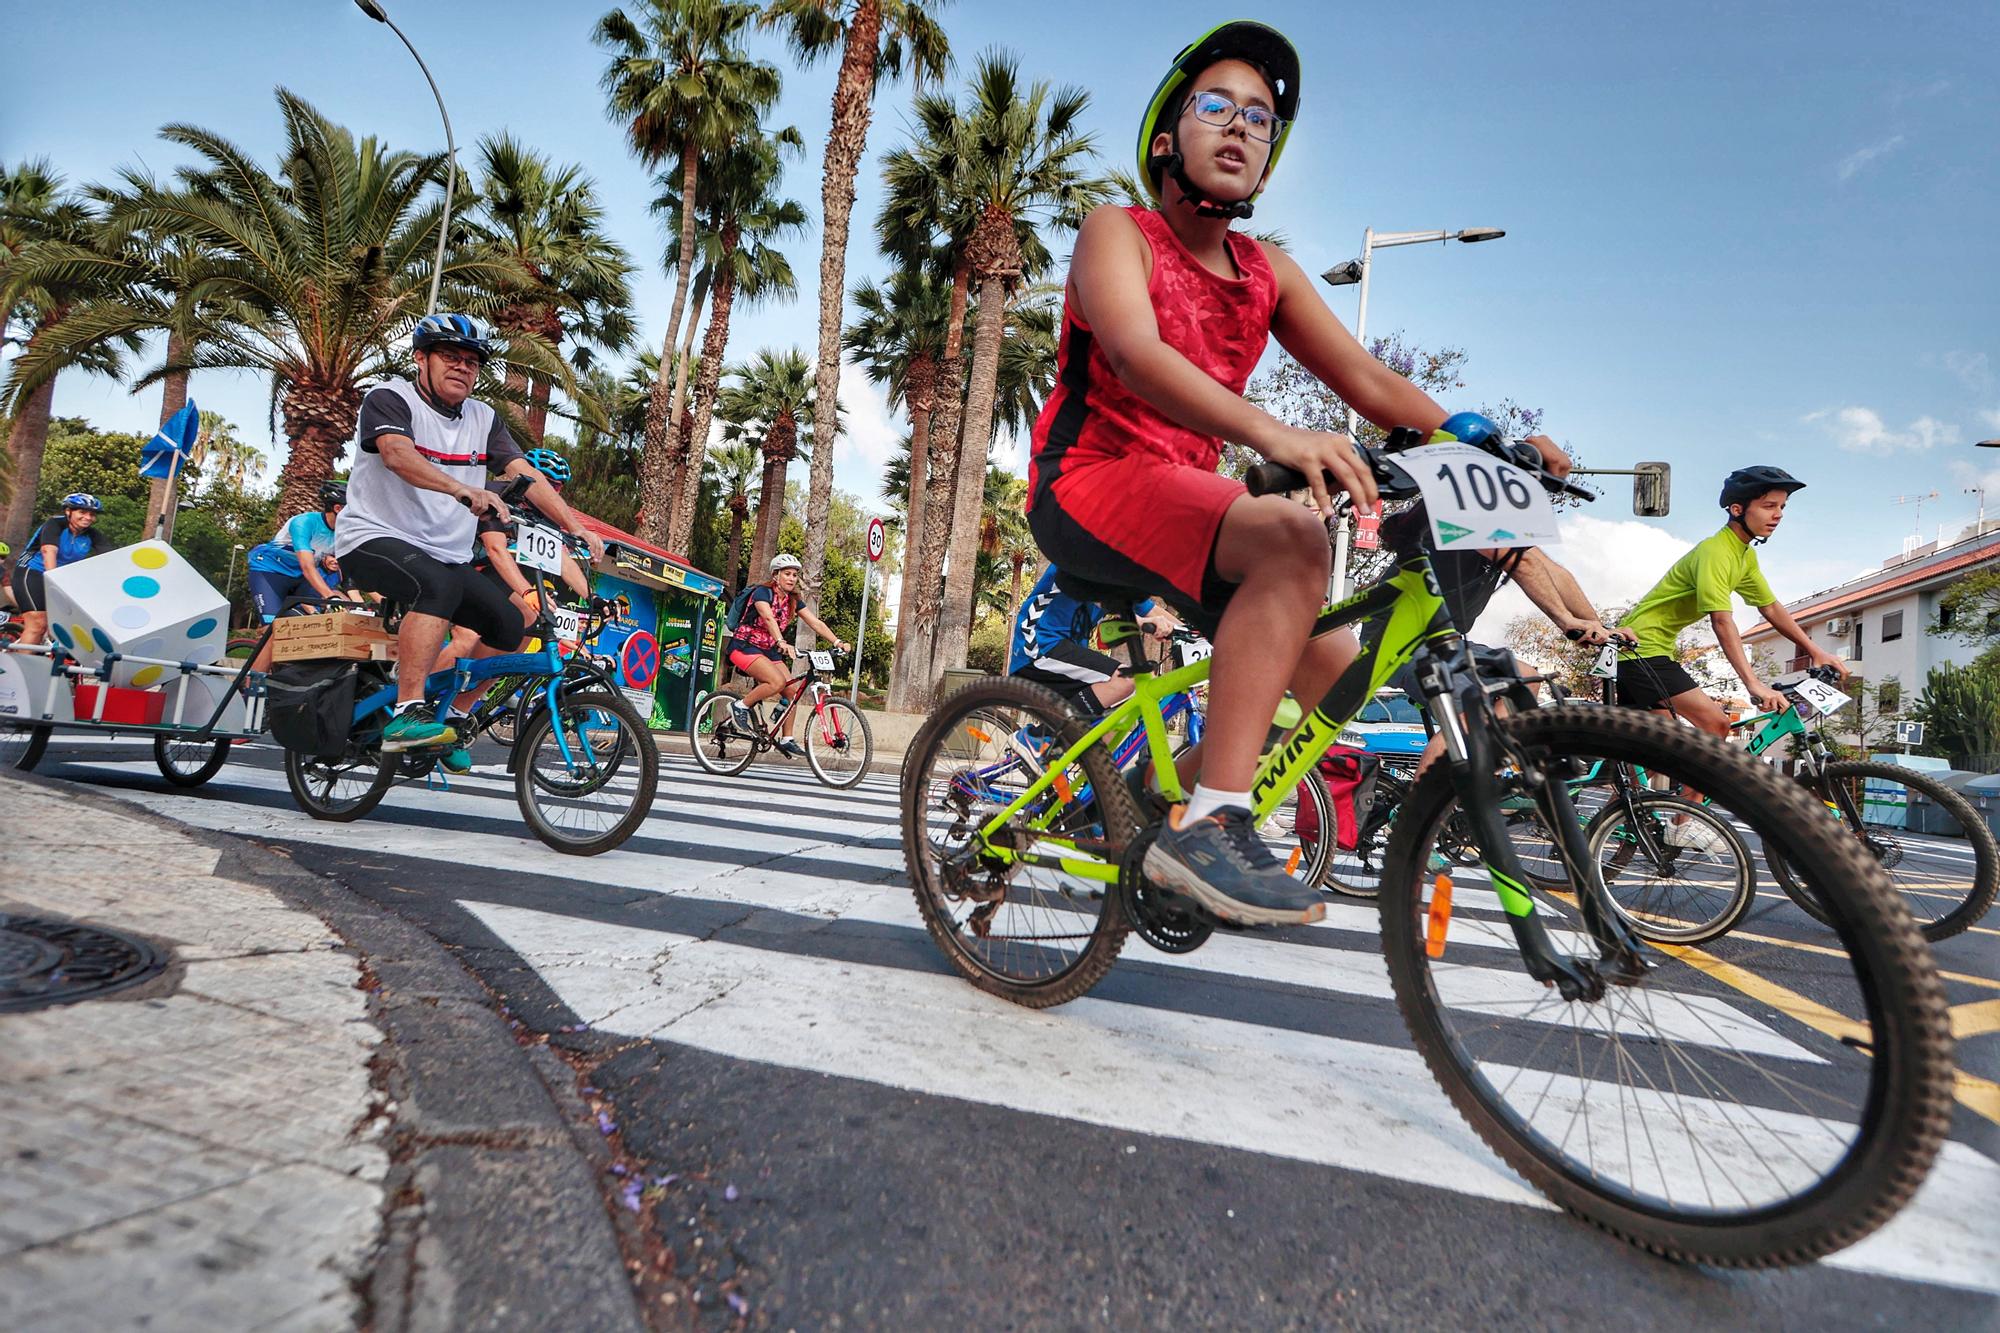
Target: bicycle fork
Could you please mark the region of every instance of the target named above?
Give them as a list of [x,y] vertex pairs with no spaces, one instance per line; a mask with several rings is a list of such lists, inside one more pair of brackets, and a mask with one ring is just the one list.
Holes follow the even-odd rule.
[[[1457,683],[1443,663],[1434,657],[1421,663],[1417,677],[1432,717],[1438,720],[1461,812],[1470,825],[1486,871],[1498,895],[1518,949],[1531,978],[1555,986],[1566,1001],[1602,999],[1605,979],[1594,964],[1562,953],[1547,932],[1526,889],[1526,876],[1507,834],[1500,810],[1502,792],[1491,704],[1475,674]],[[1572,806],[1561,826],[1566,856],[1576,856],[1580,851]],[[1468,718],[1480,721],[1468,728]]]

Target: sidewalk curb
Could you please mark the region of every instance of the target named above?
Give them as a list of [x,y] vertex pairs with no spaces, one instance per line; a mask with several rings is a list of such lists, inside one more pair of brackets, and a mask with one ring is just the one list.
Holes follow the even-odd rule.
[[365,1289],[364,1326],[378,1333],[561,1327],[645,1329],[598,1180],[558,1109],[563,1092],[549,1088],[529,1052],[516,1042],[487,991],[421,928],[359,897],[333,877],[304,869],[278,848],[235,834],[194,828],[115,796],[57,779],[21,774],[19,779],[127,817],[162,826],[219,853],[215,874],[267,888],[288,904],[325,920],[346,942],[371,984],[370,1015],[389,1037],[377,1053],[376,1080],[391,1120],[382,1236]]

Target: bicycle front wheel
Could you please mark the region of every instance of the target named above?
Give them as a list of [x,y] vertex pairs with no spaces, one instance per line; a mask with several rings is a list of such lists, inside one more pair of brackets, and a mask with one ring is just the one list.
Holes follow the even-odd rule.
[[[1844,786],[1852,809],[1860,814],[1860,827],[1852,829],[1871,858],[1883,867],[1928,940],[1934,942],[1955,936],[1979,921],[1991,907],[2000,884],[2000,845],[1981,816],[1962,795],[1926,774],[1895,765],[1862,761],[1829,764],[1823,777],[1828,789]],[[1782,856],[1769,860],[1774,877],[1791,899],[1822,924],[1828,923],[1825,910]]]
[[154,751],[156,764],[165,779],[174,786],[189,789],[197,788],[209,781],[227,763],[232,742],[226,738],[201,741],[164,734],[155,736]]
[[657,790],[658,750],[636,712],[622,696],[593,690],[560,695],[554,708],[540,708],[527,723],[518,743],[516,776],[517,798],[525,820],[538,838],[556,851],[574,855],[595,855],[621,845],[646,820]]
[[739,730],[731,719],[731,707],[739,701],[735,694],[718,691],[701,696],[691,712],[688,728],[688,739],[692,756],[705,771],[718,776],[734,776],[744,771],[756,755],[753,738]]
[[845,699],[829,698],[806,721],[804,727],[804,746],[810,767],[819,780],[831,787],[845,789],[857,785],[868,773],[873,753],[872,731],[861,711]]
[[1118,863],[1139,825],[1130,794],[1104,745],[1092,746],[987,840],[984,857],[974,843],[975,835],[1026,792],[1085,730],[1058,694],[1023,680],[990,678],[968,684],[940,703],[912,741],[902,771],[901,806],[904,853],[916,901],[930,935],[959,973],[981,990],[1029,1007],[1048,1007],[1083,995],[1111,967],[1129,930],[1118,882]]
[[1426,871],[1427,857],[1458,809],[1452,776],[1442,763],[1416,785],[1396,826],[1381,901],[1383,945],[1395,995],[1418,1049],[1462,1115],[1497,1154],[1561,1206],[1638,1245],[1678,1259],[1736,1267],[1805,1263],[1850,1245],[1883,1225],[1917,1192],[1948,1128],[1952,1069],[1943,995],[1926,946],[1877,865],[1790,780],[1708,735],[1631,709],[1545,708],[1492,723],[1525,772],[1559,772],[1569,756],[1625,760],[1707,794],[1717,815],[1750,830],[1746,841],[1780,849],[1826,903],[1840,945],[1802,953],[1771,937],[1730,934],[1704,947],[1658,943],[1640,952],[1646,967],[1566,999],[1531,975],[1511,925],[1528,901],[1573,968],[1600,953],[1575,902],[1588,883],[1558,894],[1529,894]]

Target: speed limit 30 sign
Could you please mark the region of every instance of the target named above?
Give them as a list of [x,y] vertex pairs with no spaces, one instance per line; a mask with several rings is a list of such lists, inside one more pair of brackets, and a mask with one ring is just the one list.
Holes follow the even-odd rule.
[[867,552],[870,562],[879,562],[885,553],[886,545],[886,535],[883,521],[877,517],[870,520],[867,537]]

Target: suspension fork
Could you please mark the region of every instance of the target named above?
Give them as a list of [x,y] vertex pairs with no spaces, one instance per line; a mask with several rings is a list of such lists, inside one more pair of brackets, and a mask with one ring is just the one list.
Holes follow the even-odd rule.
[[[1595,858],[1590,855],[1583,833],[1583,824],[1567,782],[1543,765],[1529,766],[1524,775],[1530,783],[1538,786],[1537,803],[1555,836],[1577,892],[1578,907],[1586,930],[1599,946],[1602,971],[1614,981],[1635,981],[1650,969],[1643,959],[1642,944],[1621,915],[1611,909],[1608,891]],[[1651,837],[1651,830],[1627,814],[1636,836]],[[1628,793],[1620,792],[1630,811],[1633,803]]]
[[1502,798],[1496,719],[1489,700],[1468,660],[1462,675],[1446,663],[1465,659],[1464,640],[1455,634],[1419,659],[1418,681],[1430,711],[1439,722],[1461,813],[1468,821],[1488,875],[1500,899],[1519,952],[1532,978],[1556,986],[1565,1000],[1602,998],[1604,982],[1593,966],[1560,952],[1537,914],[1525,885],[1527,879],[1507,834],[1500,807]]

